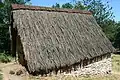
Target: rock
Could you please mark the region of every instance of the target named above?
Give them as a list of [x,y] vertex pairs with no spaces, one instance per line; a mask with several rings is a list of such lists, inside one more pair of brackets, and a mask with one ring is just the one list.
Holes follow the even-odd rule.
[[16,73],[15,72],[11,70],[11,71],[8,73],[12,75]]
[[16,73],[17,76],[18,74],[18,76],[24,73],[23,72],[22,70],[18,70]]

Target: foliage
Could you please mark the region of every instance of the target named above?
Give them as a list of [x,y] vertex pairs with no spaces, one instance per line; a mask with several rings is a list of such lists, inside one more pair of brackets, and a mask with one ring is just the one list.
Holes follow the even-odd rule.
[[9,55],[4,54],[6,53],[0,53],[0,62],[5,63],[11,62],[11,61],[13,58]]
[[56,3],[56,4],[51,7],[53,8],[60,8],[60,4]]
[[114,45],[115,47],[120,49],[120,20],[117,24],[117,28],[115,36],[115,40]]
[[5,52],[3,51],[8,52],[10,51],[10,40],[9,31],[9,27],[6,25],[0,25],[0,52]]
[[4,5],[1,1],[0,4],[0,8],[4,6]]
[[113,17],[113,12],[111,11],[112,9],[113,8],[109,6],[108,2],[105,4],[103,4],[102,0],[83,0],[83,4],[86,6],[87,6],[88,9],[86,9],[90,11],[94,14],[93,15],[97,21],[100,26],[103,27],[104,27],[103,24],[104,26],[103,22],[106,20],[112,19],[114,16]]
[[10,27],[9,29],[10,26],[10,22],[11,24],[10,20],[11,12],[11,5],[12,3],[21,4],[25,4],[31,0],[5,0],[2,2],[0,2],[0,53],[3,52],[11,53],[10,52],[10,32],[9,34]]
[[74,6],[75,9],[86,10],[88,9],[88,6],[84,5],[82,1],[79,1],[75,3]]
[[66,3],[62,5],[62,8],[66,8],[71,9],[73,8],[73,5],[70,3]]
[[111,42],[114,44],[115,40],[115,38],[116,32],[118,27],[115,21],[110,19],[104,21],[104,25],[102,27],[103,31]]
[[30,0],[11,0],[11,3],[18,4],[27,4],[25,3],[30,2]]
[[10,17],[9,18],[10,13],[7,13],[10,11],[10,7],[9,9],[10,5],[8,0],[5,0],[3,4],[4,4],[4,6],[0,8],[0,52],[9,51],[10,51],[10,40],[9,31]]

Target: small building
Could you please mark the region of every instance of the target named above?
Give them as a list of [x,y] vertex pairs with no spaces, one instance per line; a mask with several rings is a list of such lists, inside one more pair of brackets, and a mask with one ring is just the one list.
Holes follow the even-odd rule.
[[[61,9],[45,7],[32,6],[13,4],[12,6],[12,17],[11,15],[12,23],[11,27],[12,43],[12,53],[14,54],[18,54],[18,59],[20,64],[26,67],[26,68],[30,74],[41,74],[41,75],[54,73],[66,73],[64,74],[70,73],[68,74],[73,73],[77,71],[81,74],[85,71],[89,70],[89,72],[93,71],[92,75],[95,71],[96,70],[99,72],[97,73],[101,73],[103,67],[104,68],[103,70],[106,74],[107,73],[111,71],[111,62],[110,57],[111,59],[111,53],[115,52],[115,50],[111,43],[108,39],[103,32],[101,28],[97,23],[91,12],[87,11],[76,10],[70,9]],[[99,65],[102,64],[102,66]],[[96,68],[93,67],[98,67]]]

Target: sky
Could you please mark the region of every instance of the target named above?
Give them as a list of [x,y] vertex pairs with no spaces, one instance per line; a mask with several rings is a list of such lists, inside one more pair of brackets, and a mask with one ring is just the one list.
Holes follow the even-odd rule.
[[[57,3],[62,4],[69,2],[73,2],[73,0],[31,0],[32,5],[39,6],[44,6],[51,7],[52,5]],[[109,5],[113,8],[112,10],[114,14],[115,18],[116,21],[120,21],[120,0],[103,0],[103,3],[106,3],[106,1],[109,1]]]

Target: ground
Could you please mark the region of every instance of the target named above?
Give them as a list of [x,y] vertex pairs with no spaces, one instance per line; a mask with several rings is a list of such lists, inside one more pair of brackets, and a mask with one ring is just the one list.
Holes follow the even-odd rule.
[[[112,57],[112,68],[113,70],[111,74],[105,75],[100,75],[92,76],[86,75],[88,76],[81,76],[83,77],[79,76],[61,76],[57,75],[59,76],[46,77],[42,77],[29,75],[25,69],[26,68],[24,68],[16,62],[14,61],[11,62],[6,64],[4,63],[0,63],[0,80],[2,80],[3,77],[3,80],[120,80],[120,55],[117,55],[113,54]],[[19,74],[20,70],[24,71],[23,72],[20,76]]]

